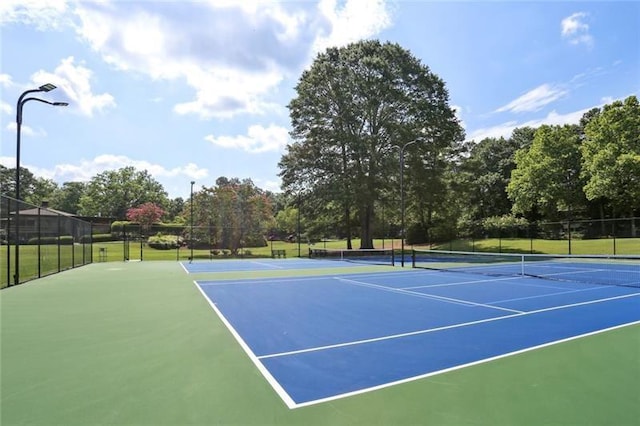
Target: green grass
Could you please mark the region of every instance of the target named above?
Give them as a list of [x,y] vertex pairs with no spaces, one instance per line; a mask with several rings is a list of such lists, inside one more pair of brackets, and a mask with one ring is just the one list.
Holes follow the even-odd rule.
[[[434,246],[436,248],[448,250],[469,251],[510,252],[552,254],[569,254],[569,240],[515,239],[485,239],[476,241],[464,240],[457,240],[447,243]],[[603,254],[634,255],[640,255],[640,238],[628,238],[624,239],[614,239],[571,240],[571,254]]]
[[[196,288],[188,275],[174,262],[97,263],[0,291],[1,333],[1,425],[266,425],[384,425],[423,424],[446,425],[636,425],[640,414],[640,325],[630,326],[431,377],[317,405],[289,410],[267,383]],[[199,276],[214,280],[215,274],[204,274]]]
[[[491,239],[475,241],[457,240],[446,244],[434,245],[433,248],[469,251],[512,252],[529,252],[551,254],[568,254],[568,240]],[[187,248],[164,250],[154,249],[138,242],[130,242],[129,260],[165,260],[180,261],[187,260],[191,255],[191,250]],[[71,246],[60,246],[60,265],[58,265],[58,249],[56,245],[41,247],[41,276],[57,272],[59,267],[65,271],[73,266]],[[287,257],[307,256],[309,246],[306,242],[301,244],[279,241],[270,242],[266,247],[253,247],[245,249],[253,256],[270,257],[272,248],[286,250]],[[571,254],[614,254],[614,239],[598,239],[596,240],[571,240]],[[23,281],[38,277],[37,246],[21,246],[21,261],[20,276]],[[124,243],[122,241],[93,243],[93,262],[101,262],[100,249],[105,249],[105,261],[124,261]],[[640,238],[615,239],[615,254],[622,255],[627,254],[640,255]],[[0,246],[0,289],[7,286],[7,246]],[[376,239],[373,244],[377,248],[400,248],[400,240]],[[193,259],[226,258],[221,253],[213,257],[208,249],[193,249]],[[314,247],[323,248],[346,248],[346,241],[341,240],[314,243]],[[75,245],[75,266],[82,265],[82,245]],[[360,240],[355,239],[351,242],[354,248],[360,248]],[[411,250],[412,245],[404,245],[407,250]],[[14,255],[12,250],[11,254],[12,260]]]

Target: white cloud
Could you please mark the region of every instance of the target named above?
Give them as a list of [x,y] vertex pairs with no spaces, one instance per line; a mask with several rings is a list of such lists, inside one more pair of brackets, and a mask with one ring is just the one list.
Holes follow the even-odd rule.
[[584,44],[592,47],[594,40],[589,31],[589,25],[583,21],[588,18],[588,14],[584,12],[577,12],[565,18],[561,21],[561,35],[572,44]]
[[[35,176],[51,179],[57,182],[76,181],[88,181],[96,175],[108,170],[116,170],[128,166],[132,166],[139,170],[147,170],[151,176],[158,179],[167,178],[185,177],[189,179],[203,179],[209,176],[208,169],[202,168],[193,163],[189,163],[185,165],[168,169],[160,165],[151,163],[144,160],[137,160],[129,158],[125,156],[106,154],[98,156],[91,160],[83,160],[75,164],[60,164],[51,169],[43,168],[31,165],[22,165],[28,168]],[[0,163],[8,167],[15,167],[15,157],[0,157]]]
[[13,112],[13,107],[9,104],[3,101],[0,101],[0,112],[4,113],[5,114],[12,114]]
[[59,29],[70,24],[70,17],[68,14],[68,2],[65,0],[3,0],[0,4],[0,25],[12,23],[17,23],[31,25],[42,31],[50,29]]
[[47,71],[41,70],[33,74],[31,78],[34,85],[40,85],[46,83],[51,83],[57,86],[66,95],[66,99],[57,99],[61,97],[56,91],[56,100],[68,101],[71,107],[77,109],[82,115],[91,116],[96,112],[101,112],[107,108],[116,106],[113,96],[107,93],[99,94],[93,94],[91,85],[92,71],[84,66],[83,63],[75,65],[73,56],[62,60],[59,66],[51,73]]
[[[472,140],[479,141],[485,138],[498,138],[500,137],[509,138],[515,128],[524,127],[531,127],[535,128],[544,124],[551,125],[578,124],[584,114],[594,107],[593,106],[581,110],[572,112],[565,114],[559,114],[555,111],[551,111],[545,117],[524,122],[510,121],[491,127],[478,129],[468,134],[468,140]],[[600,107],[600,105],[595,107]]]
[[546,83],[537,87],[522,95],[508,104],[499,108],[494,112],[501,112],[510,111],[515,113],[537,111],[541,109],[545,106],[567,95],[569,91],[565,88],[557,85],[554,86]]
[[205,139],[215,145],[225,148],[234,149],[239,149],[251,153],[260,153],[274,151],[278,152],[283,150],[289,141],[288,129],[282,127],[276,126],[272,124],[265,128],[259,125],[253,125],[248,128],[247,135],[227,136],[221,136],[217,137],[213,135],[206,136]]
[[13,84],[11,76],[8,74],[0,73],[0,86],[7,88],[11,87]]
[[337,0],[320,0],[318,9],[330,23],[328,34],[319,34],[314,43],[314,51],[318,52],[329,47],[337,47],[371,37],[390,26],[392,19],[387,4],[384,0],[347,0],[340,9]]
[[[318,50],[331,46],[339,46],[375,35],[392,23],[387,0],[319,0],[315,2],[276,2],[268,0],[208,0],[189,2],[187,6],[179,2],[146,2],[38,0],[3,0],[0,7],[3,22],[18,22],[43,28],[73,28],[81,40],[86,43],[108,63],[119,70],[148,76],[155,80],[182,81],[193,89],[194,96],[174,106],[176,113],[198,115],[202,118],[228,118],[243,114],[263,114],[280,108],[270,98],[275,95],[281,82],[298,74]],[[89,115],[100,108],[114,105],[110,94],[82,97],[80,89],[69,84],[69,96],[76,95],[75,103],[82,101],[80,107],[83,113]],[[75,71],[85,82],[91,76],[78,66]],[[185,6],[191,9],[188,15],[184,13]]]
[[[37,130],[32,129],[29,125],[21,124],[21,136],[36,137],[46,137],[47,134],[43,129]],[[17,131],[17,126],[16,122],[10,122],[5,128],[11,132],[16,133]]]
[[205,118],[229,118],[242,114],[263,114],[280,108],[269,98],[277,94],[279,84],[287,78],[298,75],[316,49],[331,45],[341,45],[371,36],[390,25],[391,20],[385,0],[348,0],[339,3],[334,0],[322,0],[318,3],[306,2],[276,2],[264,0],[235,1],[229,0],[210,0],[188,3],[192,13],[187,17],[182,12],[184,4],[176,2],[162,2],[160,7],[151,7],[147,2],[78,3],[75,13],[78,19],[77,34],[110,64],[120,70],[146,75],[156,80],[184,81],[194,92],[194,97],[174,105],[174,110],[179,114],[193,114]]
[[275,192],[273,193],[281,192],[281,181],[269,180],[255,179],[254,182],[258,187],[268,191]]

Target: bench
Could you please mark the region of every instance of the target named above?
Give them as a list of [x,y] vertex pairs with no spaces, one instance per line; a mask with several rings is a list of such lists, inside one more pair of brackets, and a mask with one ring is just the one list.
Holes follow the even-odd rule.
[[286,258],[286,250],[282,249],[274,249],[276,250],[271,250],[271,254],[272,258]]

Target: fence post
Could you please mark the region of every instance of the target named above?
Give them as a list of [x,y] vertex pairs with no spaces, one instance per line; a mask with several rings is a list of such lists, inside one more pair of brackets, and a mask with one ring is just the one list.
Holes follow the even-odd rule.
[[42,277],[41,276],[41,209],[42,208],[38,207],[37,226],[37,236],[38,240],[37,247],[37,255],[38,259],[37,263],[38,273],[38,278]]
[[57,223],[58,227],[57,234],[57,264],[58,272],[62,271],[61,270],[61,223],[60,216],[57,216]]
[[616,255],[616,220],[613,220],[612,223],[613,244],[613,254]]

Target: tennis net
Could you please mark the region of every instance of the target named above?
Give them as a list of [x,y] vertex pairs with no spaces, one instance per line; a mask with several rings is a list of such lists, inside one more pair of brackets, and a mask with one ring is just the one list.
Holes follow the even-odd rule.
[[535,277],[553,280],[577,282],[602,285],[613,285],[640,288],[640,256],[632,255],[557,255],[467,252],[413,249],[412,254],[412,264],[414,268],[420,268],[471,273],[495,276],[524,276]]
[[393,266],[395,263],[395,258],[393,249],[338,249],[316,248],[309,248],[309,257],[313,259],[346,261],[351,262],[371,264],[389,265]]

